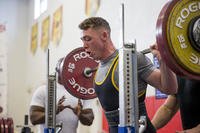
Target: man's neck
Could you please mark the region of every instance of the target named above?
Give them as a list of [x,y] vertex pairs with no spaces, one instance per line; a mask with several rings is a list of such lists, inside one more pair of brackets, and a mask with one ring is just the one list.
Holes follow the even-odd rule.
[[101,64],[104,64],[111,60],[112,58],[116,56],[118,52],[116,48],[109,56],[106,57],[108,58],[106,58],[102,60],[101,59]]
[[110,40],[106,41],[106,42],[103,55],[104,56],[101,60],[101,61],[105,60],[111,56],[116,50],[116,48],[114,46],[113,42]]

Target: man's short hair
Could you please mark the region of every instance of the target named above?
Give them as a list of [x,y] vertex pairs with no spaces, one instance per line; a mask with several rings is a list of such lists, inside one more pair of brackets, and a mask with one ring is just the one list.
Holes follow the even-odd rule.
[[79,28],[82,30],[87,30],[89,28],[94,28],[95,29],[102,28],[102,27],[106,29],[109,33],[110,35],[110,31],[111,31],[109,23],[104,19],[100,17],[91,17],[84,20],[84,21],[79,24]]

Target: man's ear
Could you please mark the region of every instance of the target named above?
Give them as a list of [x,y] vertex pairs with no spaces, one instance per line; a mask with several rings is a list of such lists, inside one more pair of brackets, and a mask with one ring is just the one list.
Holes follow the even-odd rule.
[[108,33],[105,31],[103,31],[101,35],[101,39],[105,41],[106,41],[108,37]]

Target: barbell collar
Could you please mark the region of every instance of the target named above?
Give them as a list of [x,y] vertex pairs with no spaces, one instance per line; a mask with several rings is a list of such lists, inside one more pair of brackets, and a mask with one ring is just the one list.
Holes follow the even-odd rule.
[[92,73],[97,71],[97,68],[93,68],[93,69],[87,67],[85,68],[83,73],[86,78],[90,78],[92,75]]
[[191,46],[195,49],[200,52],[200,16],[193,18],[190,23],[188,27],[189,27],[188,32],[189,30],[188,35],[189,39],[191,43]]

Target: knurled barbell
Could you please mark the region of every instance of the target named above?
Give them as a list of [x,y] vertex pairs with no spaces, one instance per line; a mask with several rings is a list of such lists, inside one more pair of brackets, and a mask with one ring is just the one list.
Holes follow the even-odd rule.
[[[184,76],[188,78],[200,80],[200,0],[173,0],[166,3],[162,9],[157,20],[156,31],[156,39],[161,56],[169,67],[178,75]],[[85,49],[81,47],[74,50],[67,55],[64,60],[61,73],[62,80],[63,84],[68,91],[73,95],[79,98],[84,99],[91,99],[96,97],[95,91],[93,87],[94,72],[97,70],[98,62],[92,59],[84,50]],[[146,49],[140,52],[146,54],[150,52],[150,49]]]

